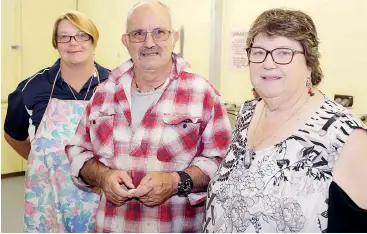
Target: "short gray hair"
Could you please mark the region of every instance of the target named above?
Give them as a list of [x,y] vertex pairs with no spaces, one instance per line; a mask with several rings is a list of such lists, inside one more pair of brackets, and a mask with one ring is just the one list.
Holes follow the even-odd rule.
[[129,12],[127,16],[126,23],[126,30],[125,28],[126,33],[127,33],[129,21],[131,15],[135,9],[141,5],[142,5],[148,2],[156,2],[161,5],[164,9],[166,9],[169,15],[170,21],[170,25],[172,30],[174,30],[173,21],[172,13],[170,8],[165,4],[159,1],[141,1],[137,3],[136,3]]

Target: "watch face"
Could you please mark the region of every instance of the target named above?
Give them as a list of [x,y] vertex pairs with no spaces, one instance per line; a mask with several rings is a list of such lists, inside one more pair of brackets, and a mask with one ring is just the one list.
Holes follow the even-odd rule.
[[185,191],[187,192],[191,192],[192,188],[192,184],[191,180],[187,180],[184,182],[184,186],[183,186]]
[[182,180],[181,181],[178,185],[178,193],[181,195],[187,195],[192,192],[191,191],[193,186],[193,182],[192,182],[191,178],[186,178]]

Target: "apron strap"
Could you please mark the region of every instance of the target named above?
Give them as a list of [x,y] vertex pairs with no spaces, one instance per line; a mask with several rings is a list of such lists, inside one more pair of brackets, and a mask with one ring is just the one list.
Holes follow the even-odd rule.
[[[55,77],[52,88],[48,103],[49,104],[51,99],[52,99],[53,92],[55,87],[56,81],[60,73],[61,69],[60,67]],[[96,67],[95,69],[95,73],[97,77],[98,83],[99,84],[94,88],[93,93],[94,93],[98,85],[101,85],[100,84],[100,78],[99,73]]]
[[53,92],[55,87],[56,81],[60,73],[61,70],[60,67],[55,77],[51,92],[48,103],[49,104],[52,98]]

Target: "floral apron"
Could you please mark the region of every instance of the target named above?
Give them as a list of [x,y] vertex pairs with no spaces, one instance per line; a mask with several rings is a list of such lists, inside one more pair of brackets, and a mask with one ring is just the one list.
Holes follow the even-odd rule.
[[80,119],[85,110],[88,101],[78,100],[60,100],[52,97],[53,90],[60,71],[56,75],[49,102],[44,115],[33,140],[31,142],[31,150],[28,159],[28,164],[25,176],[25,191],[24,216],[25,232],[92,232],[95,222],[96,214],[100,199],[100,195],[96,193],[85,191],[76,187],[72,181],[70,164],[64,150],[65,146],[74,135]]

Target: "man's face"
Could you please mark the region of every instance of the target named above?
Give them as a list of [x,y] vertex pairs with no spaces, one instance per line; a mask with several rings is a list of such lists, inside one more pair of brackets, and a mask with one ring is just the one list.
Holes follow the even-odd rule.
[[172,28],[168,12],[161,5],[148,5],[143,5],[136,8],[131,15],[128,24],[127,34],[123,34],[122,41],[127,48],[135,66],[142,70],[153,71],[166,66],[170,63],[172,53],[174,46],[178,39],[178,33],[172,31]]

